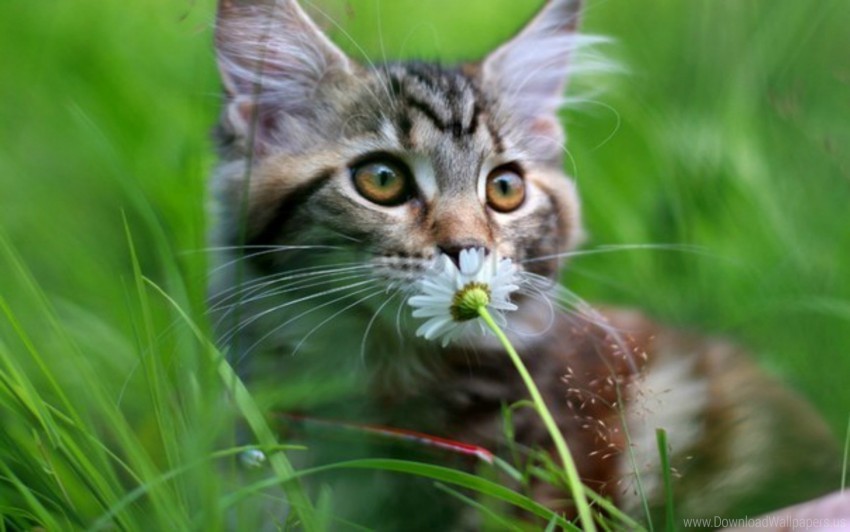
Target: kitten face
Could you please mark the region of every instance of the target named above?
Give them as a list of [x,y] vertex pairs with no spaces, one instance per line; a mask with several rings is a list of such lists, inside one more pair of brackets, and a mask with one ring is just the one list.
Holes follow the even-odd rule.
[[[216,177],[226,244],[239,245],[243,237],[249,246],[333,246],[344,249],[349,259],[372,264],[374,273],[389,282],[415,280],[440,252],[456,257],[461,249],[477,246],[512,260],[528,271],[555,279],[559,262],[554,256],[574,246],[579,234],[579,205],[572,182],[562,174],[563,133],[555,115],[569,68],[569,56],[580,42],[574,33],[578,2],[554,0],[515,38],[479,63],[452,68],[416,63],[363,67],[346,57],[317,28],[293,0],[285,0],[272,7],[221,5],[217,33],[217,48],[228,101],[217,132],[224,160]],[[293,255],[269,253],[256,262],[266,272],[286,270]]]

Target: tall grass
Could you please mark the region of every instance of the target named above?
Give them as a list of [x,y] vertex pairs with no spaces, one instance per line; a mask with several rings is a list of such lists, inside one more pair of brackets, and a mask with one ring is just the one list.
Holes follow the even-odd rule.
[[[254,495],[272,481],[249,478],[233,469],[231,427],[251,406],[228,400],[220,356],[206,341],[204,303],[206,264],[205,178],[213,162],[207,134],[216,117],[219,93],[211,48],[212,2],[156,0],[116,3],[88,0],[41,2],[0,2],[0,364],[0,529],[39,526],[49,529],[221,529],[236,522],[249,528],[264,521],[264,502]],[[615,38],[605,51],[626,67],[622,75],[576,80],[576,94],[599,94],[563,114],[570,131],[568,167],[580,183],[591,246],[669,243],[668,250],[609,251],[576,258],[564,281],[587,299],[638,306],[671,323],[732,337],[750,346],[762,361],[809,397],[841,433],[850,407],[850,275],[850,233],[846,206],[850,204],[850,64],[847,1],[711,0],[648,3],[612,0],[589,3],[586,30]],[[510,0],[354,1],[316,2],[342,28],[327,24],[336,41],[359,57],[475,58],[512,33],[540,2],[518,5]],[[546,509],[485,477],[385,461],[336,465],[407,471],[441,481],[446,499],[468,496],[447,485],[463,486],[552,520]],[[288,519],[311,528],[323,528],[333,510],[315,498],[296,507]],[[291,470],[277,462],[278,476],[318,474]]]

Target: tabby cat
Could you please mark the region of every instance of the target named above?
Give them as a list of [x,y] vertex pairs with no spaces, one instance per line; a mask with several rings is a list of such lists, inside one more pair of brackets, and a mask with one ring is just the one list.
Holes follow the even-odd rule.
[[[765,510],[821,493],[837,482],[839,461],[828,429],[809,405],[759,370],[737,346],[661,327],[636,312],[586,307],[556,285],[564,257],[581,242],[580,204],[573,181],[563,173],[564,132],[556,114],[578,49],[594,40],[577,34],[581,0],[550,0],[521,32],[481,61],[449,67],[420,62],[359,65],[334,45],[294,0],[259,3],[221,1],[215,40],[226,100],[216,133],[221,159],[214,178],[218,223],[214,239],[223,250],[212,297],[221,339],[237,367],[278,410],[420,431],[504,453],[503,408],[528,397],[505,352],[488,336],[467,336],[445,348],[414,335],[418,324],[405,304],[416,282],[441,254],[457,261],[460,251],[474,247],[513,261],[520,268],[521,288],[513,299],[520,309],[508,316],[510,336],[543,391],[578,462],[585,483],[636,515],[661,504],[662,488],[654,429],[665,428],[672,452],[677,512],[687,516],[728,516]],[[519,408],[513,418],[515,444],[523,449],[552,448],[536,414]],[[566,493],[540,481],[531,486],[535,499],[569,515],[574,511]],[[447,526],[453,517],[420,506],[416,519],[399,528]],[[379,510],[378,527],[393,527],[386,505],[404,507],[403,489],[367,504]],[[407,502],[422,503],[434,489],[427,485]],[[370,452],[347,444],[344,451],[358,456]],[[336,496],[341,509],[348,495]]]

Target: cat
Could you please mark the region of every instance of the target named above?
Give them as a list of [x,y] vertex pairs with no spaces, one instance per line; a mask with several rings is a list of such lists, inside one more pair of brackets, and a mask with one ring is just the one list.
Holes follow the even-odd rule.
[[[806,402],[757,367],[743,350],[725,341],[668,329],[634,311],[588,307],[556,284],[566,258],[582,241],[581,205],[574,182],[563,171],[564,131],[557,114],[578,50],[594,40],[578,34],[581,0],[549,0],[517,35],[478,62],[446,67],[423,61],[360,65],[343,53],[294,0],[258,3],[221,1],[215,39],[226,101],[215,134],[221,159],[213,178],[217,223],[212,240],[222,249],[211,298],[221,340],[240,372],[278,408],[429,433],[505,453],[504,407],[527,398],[526,391],[500,345],[489,336],[466,336],[444,348],[414,335],[418,325],[405,303],[418,279],[443,254],[456,262],[463,250],[480,249],[518,265],[523,285],[514,298],[519,310],[508,315],[510,336],[544,394],[576,458],[583,482],[637,517],[664,506],[655,428],[664,428],[669,435],[677,512],[682,516],[751,515],[823,493],[839,482],[838,451],[827,426]],[[551,443],[535,412],[521,408],[512,416],[516,445],[551,450]],[[533,497],[555,510],[575,515],[567,494],[546,483],[532,485]],[[419,528],[426,529],[439,522],[422,517]],[[565,296],[571,308],[556,311]]]

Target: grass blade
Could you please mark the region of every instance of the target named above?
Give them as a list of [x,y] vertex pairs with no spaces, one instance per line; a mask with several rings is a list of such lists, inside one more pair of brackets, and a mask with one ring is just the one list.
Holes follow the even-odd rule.
[[[199,342],[204,345],[217,368],[222,381],[233,399],[239,411],[246,421],[260,444],[264,448],[277,448],[278,444],[274,434],[244,384],[218,349],[206,338],[198,327],[170,296],[148,278],[144,281],[173,306],[175,310],[192,330]],[[282,483],[290,503],[299,516],[304,527],[308,532],[321,530],[320,521],[316,515],[315,510],[300,482],[289,482],[298,476],[283,451],[270,453],[268,459],[277,477],[274,481]]]
[[665,530],[675,530],[674,507],[673,500],[672,479],[670,459],[668,450],[667,435],[665,429],[656,429],[657,445],[660,457],[660,466],[662,471],[665,500],[665,520],[666,526]]
[[556,513],[533,500],[499,484],[472,474],[441,466],[409,461],[392,459],[361,459],[341,462],[298,471],[288,479],[272,478],[256,483],[252,490],[236,493],[222,500],[223,508],[231,506],[254,491],[258,491],[281,482],[336,470],[353,469],[375,469],[419,476],[464,487],[506,502],[546,520],[555,519],[560,526],[569,531],[579,531],[580,529]]

